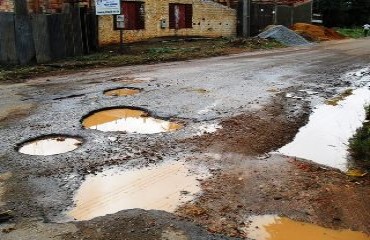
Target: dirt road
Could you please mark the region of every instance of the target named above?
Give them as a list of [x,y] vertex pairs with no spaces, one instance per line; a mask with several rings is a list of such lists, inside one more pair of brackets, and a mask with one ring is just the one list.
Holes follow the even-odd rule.
[[[218,239],[247,238],[248,234],[245,230],[248,216],[274,214],[335,229],[349,229],[370,233],[370,177],[350,178],[337,170],[275,154],[266,154],[291,142],[301,126],[306,123],[313,107],[353,85],[346,73],[368,67],[370,62],[370,39],[325,42],[311,47],[297,48],[241,54],[193,61],[93,70],[67,75],[31,79],[23,83],[0,85],[0,211],[12,210],[14,218],[1,225],[0,239]],[[193,201],[180,204],[175,212],[170,213],[156,210],[127,210],[86,221],[74,221],[68,213],[76,204],[74,197],[84,180],[108,168],[129,171],[154,166],[173,161],[183,161],[193,166],[202,167],[209,177],[199,181],[201,190]],[[184,126],[177,131],[152,134],[134,134],[81,128],[83,118],[98,110],[113,107],[133,107],[147,112],[150,116],[179,123]],[[16,151],[19,145],[27,140],[51,134],[79,137],[84,142],[75,150],[62,154],[47,156],[24,155]],[[140,89],[140,93],[124,97],[105,96],[103,91],[121,87],[132,87]],[[149,189],[156,177],[143,181],[140,186]]]

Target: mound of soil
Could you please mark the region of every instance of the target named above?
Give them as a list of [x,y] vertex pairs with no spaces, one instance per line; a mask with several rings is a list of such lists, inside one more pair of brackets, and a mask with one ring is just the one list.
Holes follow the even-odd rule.
[[303,23],[297,23],[292,26],[292,30],[293,30],[306,38],[307,38],[314,41],[320,41],[339,40],[347,38],[334,30],[321,26]]

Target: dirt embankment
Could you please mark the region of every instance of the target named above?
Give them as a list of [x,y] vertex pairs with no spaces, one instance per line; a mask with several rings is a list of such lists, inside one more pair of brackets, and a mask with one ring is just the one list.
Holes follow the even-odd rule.
[[193,138],[190,141],[204,150],[211,150],[215,152],[230,152],[248,155],[254,155],[263,154],[283,146],[293,139],[298,130],[307,120],[309,111],[308,107],[301,103],[299,103],[301,109],[297,112],[297,116],[293,117],[289,117],[290,111],[295,103],[289,103],[282,94],[270,105],[263,110],[251,113],[238,115],[224,120],[221,123],[223,128],[217,131],[216,133]]

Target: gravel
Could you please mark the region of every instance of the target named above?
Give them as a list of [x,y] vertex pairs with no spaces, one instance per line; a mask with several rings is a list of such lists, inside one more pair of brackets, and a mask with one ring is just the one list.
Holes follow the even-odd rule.
[[293,31],[284,26],[280,25],[276,25],[269,28],[265,31],[257,35],[261,38],[268,39],[273,39],[285,45],[290,46],[296,46],[309,45],[313,44],[311,43]]

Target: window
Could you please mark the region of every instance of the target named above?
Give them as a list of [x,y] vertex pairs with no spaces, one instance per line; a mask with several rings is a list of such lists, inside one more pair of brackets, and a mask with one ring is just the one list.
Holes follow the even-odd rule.
[[[124,16],[124,29],[127,30],[135,30],[144,29],[145,27],[145,15],[144,4],[143,2],[131,1],[122,1],[121,4],[122,11],[121,12]],[[116,26],[116,18],[114,18],[114,26]]]
[[192,28],[192,17],[193,13],[192,4],[174,4],[170,3],[169,6],[169,28],[172,29]]

